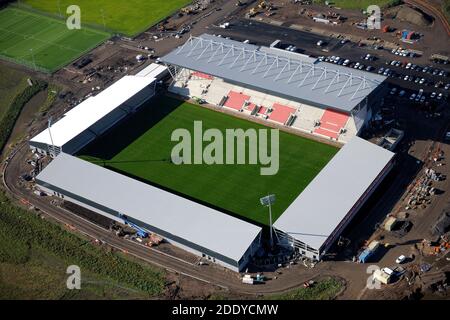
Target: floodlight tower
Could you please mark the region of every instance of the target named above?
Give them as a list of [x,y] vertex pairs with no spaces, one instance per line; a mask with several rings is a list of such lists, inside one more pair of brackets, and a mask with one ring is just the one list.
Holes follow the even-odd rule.
[[49,117],[48,122],[48,130],[50,138],[51,144],[51,150],[49,150],[50,152],[51,157],[53,153],[53,157],[57,155],[55,153],[55,148],[51,132],[51,127],[52,117]]
[[270,247],[272,248],[274,247],[273,238],[273,237],[272,216],[271,207],[274,202],[275,202],[276,198],[274,194],[271,194],[264,197],[260,198],[260,204],[269,208],[269,218],[270,238]]

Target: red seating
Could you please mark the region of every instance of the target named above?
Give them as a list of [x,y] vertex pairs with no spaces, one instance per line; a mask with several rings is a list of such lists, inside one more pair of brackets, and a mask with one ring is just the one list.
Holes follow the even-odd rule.
[[276,103],[273,106],[273,110],[270,114],[270,119],[274,121],[278,122],[284,125],[289,118],[289,117],[293,112],[294,114],[296,109]]
[[209,80],[213,80],[215,78],[212,76],[204,73],[198,72],[193,72],[192,75],[205,79]]
[[230,91],[228,95],[228,99],[226,101],[224,105],[227,107],[237,110],[240,110],[243,106],[245,101],[249,100],[250,98],[251,97],[237,92],[231,91]]
[[258,114],[266,114],[266,113],[268,109],[269,108],[267,108],[263,106],[261,106],[258,112]]
[[327,109],[324,113],[320,121],[320,127],[313,132],[332,138],[337,139],[340,131],[346,124],[348,120],[349,116],[348,114]]
[[247,110],[251,112],[253,112],[254,108],[255,110],[256,105],[253,103],[249,103],[247,106]]

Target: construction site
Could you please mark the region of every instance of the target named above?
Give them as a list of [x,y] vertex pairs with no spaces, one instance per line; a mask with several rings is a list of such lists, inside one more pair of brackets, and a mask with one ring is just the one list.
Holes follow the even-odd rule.
[[[450,189],[448,158],[450,151],[448,95],[450,46],[436,34],[448,39],[447,26],[434,9],[411,0],[382,10],[381,28],[374,30],[367,28],[367,12],[306,1],[195,1],[133,38],[117,35],[50,75],[7,62],[1,63],[57,85],[58,92],[52,107],[35,115],[28,111],[18,120],[17,129],[4,152],[3,172],[5,188],[26,209],[61,224],[69,231],[86,235],[99,247],[135,256],[145,262],[171,271],[167,298],[206,298],[217,293],[232,298],[251,298],[285,292],[295,287],[311,288],[325,277],[337,278],[344,286],[335,299],[448,299],[450,272],[450,206],[447,195]],[[337,153],[273,224],[274,235],[288,250],[278,257],[261,253],[267,246],[269,228],[239,218],[157,185],[152,185],[77,157],[77,152],[110,132],[160,96],[192,104],[202,109],[270,128],[340,149]],[[143,200],[155,200],[152,215],[140,208],[148,205]],[[366,286],[368,275],[381,286],[374,291]],[[200,222],[190,229],[192,221],[179,212],[186,212]],[[366,269],[375,264],[379,270],[370,275]],[[165,211],[169,220],[154,213]],[[132,193],[141,195],[137,202]],[[87,180],[92,188],[84,187]]]

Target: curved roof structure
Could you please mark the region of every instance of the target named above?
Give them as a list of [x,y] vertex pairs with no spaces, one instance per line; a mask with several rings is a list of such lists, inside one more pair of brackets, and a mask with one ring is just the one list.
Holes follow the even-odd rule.
[[279,50],[247,44],[206,34],[196,37],[191,36],[185,44],[160,59],[165,63],[202,72],[233,82],[286,97],[290,99],[324,108],[332,108],[346,112],[350,112],[386,79],[384,76],[320,61],[316,59],[299,54],[287,54]]

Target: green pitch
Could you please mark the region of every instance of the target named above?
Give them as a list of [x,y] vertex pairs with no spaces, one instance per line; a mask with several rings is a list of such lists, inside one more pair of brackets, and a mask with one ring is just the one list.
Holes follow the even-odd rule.
[[0,11],[0,57],[19,63],[42,70],[53,72],[74,60],[84,53],[110,37],[108,33],[97,31],[92,29],[84,28],[80,30],[69,30],[66,25],[65,21],[51,18],[15,8],[7,8]]
[[195,120],[203,121],[203,129],[216,128],[221,130],[239,128],[246,130],[250,128],[260,129],[266,127],[247,121],[169,98],[165,97],[152,101],[134,116],[112,130],[79,153],[80,157],[143,181],[155,184],[200,201],[225,210],[232,214],[268,225],[268,210],[260,205],[259,198],[273,192],[277,198],[273,208],[273,220],[275,221],[337,152],[337,148],[293,135],[281,132],[279,143],[280,157],[278,174],[271,176],[260,176],[260,165],[190,165],[186,164],[176,165],[169,161],[172,149],[178,142],[171,142],[171,133],[178,128],[186,128],[192,133]]
[[56,14],[64,14],[67,7],[71,5],[78,5],[81,10],[81,18],[83,22],[104,26],[110,30],[130,36],[134,36],[160,21],[184,6],[193,1],[191,0],[62,0],[58,1],[54,0],[24,0],[23,3],[30,5],[35,9]]

